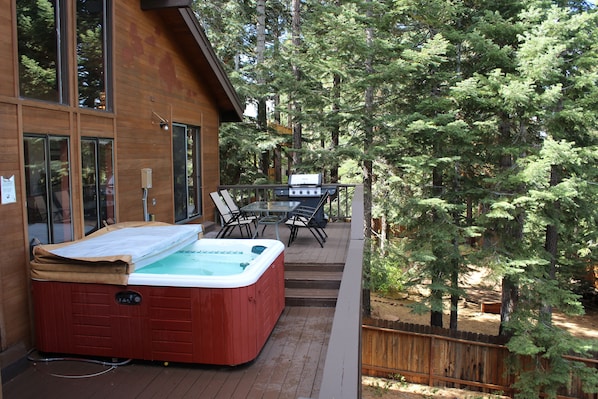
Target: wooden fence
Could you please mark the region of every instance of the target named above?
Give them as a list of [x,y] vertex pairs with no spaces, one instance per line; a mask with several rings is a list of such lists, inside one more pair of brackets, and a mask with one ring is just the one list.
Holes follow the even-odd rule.
[[[401,375],[407,381],[431,386],[461,388],[487,393],[500,392],[513,397],[514,391],[510,388],[515,378],[507,372],[509,354],[502,337],[455,331],[435,327],[374,319],[364,319],[362,327],[362,373],[369,376],[391,378]],[[581,399],[598,398],[595,394],[583,394],[580,382],[573,375],[571,385],[559,391],[559,398],[574,398]],[[598,360],[567,357],[571,360],[577,360],[598,367]]]

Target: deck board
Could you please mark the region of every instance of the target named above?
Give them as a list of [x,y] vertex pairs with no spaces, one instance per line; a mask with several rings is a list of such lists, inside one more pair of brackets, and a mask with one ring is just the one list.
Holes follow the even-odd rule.
[[[224,398],[228,399],[265,398],[314,398],[318,396],[334,312],[333,307],[286,307],[271,335],[257,358],[248,364],[232,367],[201,365],[177,363],[166,366],[161,362],[133,361],[129,364],[94,377],[72,379],[52,376],[52,374],[87,376],[106,370],[104,366],[78,362],[31,362],[25,371],[9,381],[3,381],[3,399],[36,399],[42,397],[46,399],[89,398]],[[326,229],[329,238],[322,249],[308,231],[301,231],[293,245],[285,250],[285,263],[303,264],[344,264],[349,240],[349,223],[329,223]],[[282,242],[288,238],[288,229],[280,227]],[[273,238],[275,229],[267,228],[265,238]]]

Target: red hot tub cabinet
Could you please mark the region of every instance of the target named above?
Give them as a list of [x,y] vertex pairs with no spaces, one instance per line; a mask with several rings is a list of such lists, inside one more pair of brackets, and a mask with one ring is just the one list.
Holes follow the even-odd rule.
[[284,256],[282,252],[253,285],[235,288],[207,288],[169,287],[134,285],[122,286],[111,284],[79,283],[33,280],[32,285],[36,327],[37,349],[43,352],[98,356],[104,357],[224,365],[237,365],[254,360],[259,354],[284,308]]

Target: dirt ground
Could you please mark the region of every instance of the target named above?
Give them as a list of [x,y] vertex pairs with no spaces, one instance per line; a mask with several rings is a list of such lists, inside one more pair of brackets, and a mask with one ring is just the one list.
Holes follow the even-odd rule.
[[[468,296],[459,303],[458,312],[458,330],[494,335],[498,334],[500,314],[482,313],[482,303],[495,303],[500,302],[500,284],[491,280],[485,270],[477,270],[469,276],[468,280],[463,286],[466,290]],[[442,389],[390,380],[367,377],[363,377],[362,384],[363,390],[362,394],[364,399],[380,398],[385,399],[428,399],[432,397],[464,399],[499,398],[498,394],[481,396],[479,392],[455,389]],[[397,297],[384,296],[372,293],[371,298],[372,316],[376,318],[420,324],[429,324],[429,314],[419,315],[411,313],[409,305],[428,293],[422,290],[411,289],[409,293],[404,293]],[[598,309],[586,309],[586,315],[567,318],[557,312],[553,316],[554,323],[566,328],[574,335],[583,338],[598,339]],[[449,315],[447,311],[443,321],[446,328],[449,324]]]
[[485,394],[478,392],[452,388],[438,388],[386,379],[369,377],[362,377],[362,399],[429,399],[434,398],[457,399],[506,399],[510,397],[496,394]]

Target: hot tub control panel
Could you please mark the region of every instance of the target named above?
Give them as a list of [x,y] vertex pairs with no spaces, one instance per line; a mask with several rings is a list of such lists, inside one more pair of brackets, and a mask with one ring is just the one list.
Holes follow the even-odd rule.
[[115,299],[118,304],[129,305],[139,305],[142,301],[142,297],[140,293],[133,291],[121,291],[115,294]]

